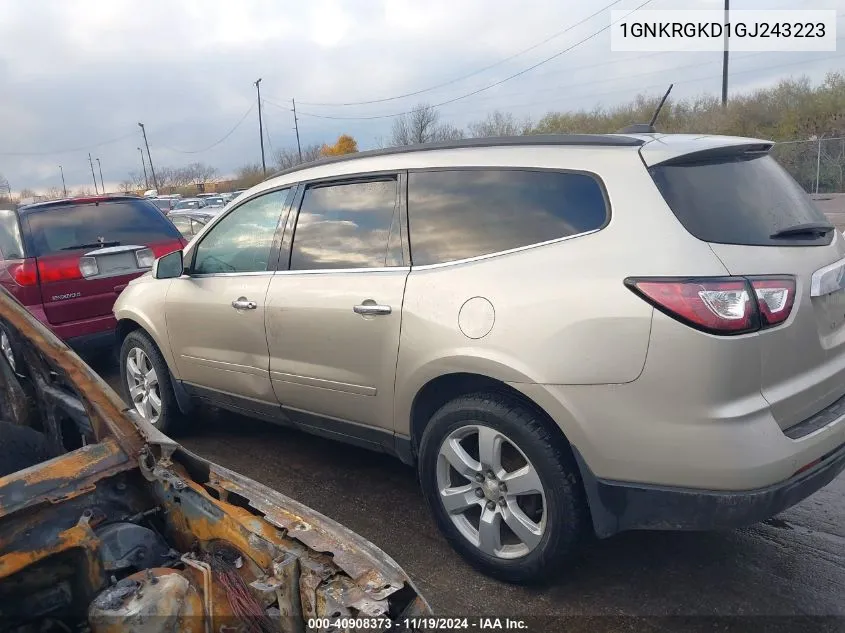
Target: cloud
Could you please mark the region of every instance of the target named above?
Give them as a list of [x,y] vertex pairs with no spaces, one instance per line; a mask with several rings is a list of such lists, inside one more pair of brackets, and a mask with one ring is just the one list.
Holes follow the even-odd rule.
[[[141,167],[137,149],[142,142],[137,122],[145,122],[155,164],[177,166],[200,160],[216,166],[223,175],[260,158],[256,110],[223,142],[215,145],[244,115],[256,99],[253,81],[262,77],[267,151],[296,145],[289,99],[296,96],[303,144],[329,142],[341,133],[352,133],[363,150],[390,133],[391,119],[335,121],[313,116],[371,116],[405,111],[421,100],[438,103],[478,89],[529,66],[607,25],[606,13],[494,68],[419,96],[362,106],[332,107],[311,104],[378,99],[433,86],[503,60],[595,12],[599,6],[571,0],[536,0],[528,4],[497,0],[318,0],[309,3],[260,0],[238,3],[225,0],[45,0],[4,0],[0,32],[0,169],[15,190],[61,185],[58,166],[62,164],[69,187],[91,185],[88,150],[57,152],[105,143],[89,151],[102,162],[104,178],[111,188]],[[441,120],[463,126],[496,108],[537,119],[547,111],[618,104],[642,91],[655,93],[674,80],[676,97],[719,91],[720,56],[698,53],[653,55],[611,53],[607,32],[518,79],[441,108]],[[817,80],[840,62],[820,53],[802,56],[793,54],[735,55],[731,89],[772,84],[780,77],[805,72]],[[747,0],[743,8],[771,7],[770,0]],[[817,0],[815,7],[841,8],[841,0]],[[705,0],[682,0],[685,7],[700,8]],[[614,8],[635,8],[639,0],[625,0]],[[783,66],[806,57],[808,64]]]

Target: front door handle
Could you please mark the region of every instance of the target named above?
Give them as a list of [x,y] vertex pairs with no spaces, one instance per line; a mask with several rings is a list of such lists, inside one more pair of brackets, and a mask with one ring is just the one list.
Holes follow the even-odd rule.
[[391,306],[377,304],[372,300],[366,300],[361,304],[353,306],[353,311],[358,314],[363,315],[387,315],[391,314],[392,310]]
[[234,309],[241,310],[253,310],[257,308],[257,303],[253,301],[249,300],[245,297],[239,297],[237,300],[233,300],[231,304]]

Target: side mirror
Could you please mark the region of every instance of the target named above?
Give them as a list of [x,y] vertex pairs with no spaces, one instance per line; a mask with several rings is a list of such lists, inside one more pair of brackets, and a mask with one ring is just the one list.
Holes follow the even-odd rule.
[[169,279],[176,278],[182,275],[184,271],[183,258],[183,254],[181,250],[177,250],[161,257],[155,260],[152,267],[152,274],[155,279]]

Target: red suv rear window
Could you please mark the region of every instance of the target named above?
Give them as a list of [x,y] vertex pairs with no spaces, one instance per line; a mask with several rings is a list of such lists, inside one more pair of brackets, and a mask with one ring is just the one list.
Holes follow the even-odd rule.
[[154,205],[144,200],[117,200],[51,206],[28,212],[26,216],[30,232],[31,254],[36,257],[66,251],[96,248],[100,245],[107,246],[147,245],[151,243],[181,239],[180,233]]

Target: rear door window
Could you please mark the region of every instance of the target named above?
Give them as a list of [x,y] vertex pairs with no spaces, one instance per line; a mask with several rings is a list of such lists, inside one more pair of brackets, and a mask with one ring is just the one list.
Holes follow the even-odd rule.
[[682,159],[650,168],[650,174],[671,210],[689,233],[701,240],[715,243],[758,246],[780,246],[792,244],[823,245],[831,243],[833,233],[797,236],[792,238],[773,237],[777,232],[793,227],[809,224],[830,224],[823,213],[816,207],[805,192],[771,156],[743,156],[717,156],[708,160]]
[[607,223],[609,214],[603,190],[596,177],[583,173],[529,170],[489,169],[453,169],[409,173],[408,190],[411,257],[415,266],[450,262],[505,251],[600,229]]
[[392,178],[309,187],[305,192],[299,213],[293,240],[290,270],[302,270],[388,267],[401,264],[401,257],[397,257],[389,247],[391,228],[398,213],[397,179]]
[[92,249],[101,246],[121,246],[136,245],[141,246],[180,239],[180,233],[165,216],[151,203],[141,200],[121,200],[52,206],[26,213],[34,255],[39,256],[81,249]]

